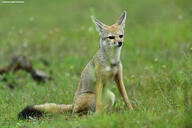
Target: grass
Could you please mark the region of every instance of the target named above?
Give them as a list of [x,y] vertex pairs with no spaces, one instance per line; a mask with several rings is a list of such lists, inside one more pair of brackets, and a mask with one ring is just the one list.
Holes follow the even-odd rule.
[[[156,1],[148,0],[141,2],[142,1],[121,0],[117,1],[113,0],[109,1],[96,0],[90,1],[86,0],[81,2],[73,0],[68,1],[56,0],[55,1],[47,0],[29,1],[25,0],[25,4],[0,4],[0,67],[6,66],[14,55],[27,55],[32,61],[34,66],[52,75],[53,80],[39,84],[34,81],[29,74],[21,71],[4,76],[0,76],[9,78],[9,82],[18,84],[14,90],[10,90],[5,82],[0,81],[0,127],[14,127],[18,128],[31,127],[39,127],[44,128],[51,127],[85,127],[89,128],[112,127],[116,128],[129,127],[152,127],[157,128],[164,127],[171,128],[192,127],[192,99],[192,33],[191,29],[192,25],[191,8],[191,2],[179,0],[171,1],[162,0]],[[80,117],[76,115],[48,115],[40,120],[35,119],[26,121],[21,121],[17,119],[17,113],[27,105],[39,104],[47,102],[64,103],[71,103],[82,70],[97,50],[99,46],[99,39],[94,25],[91,20],[90,16],[93,15],[102,21],[107,24],[113,24],[123,10],[127,10],[127,17],[125,34],[125,42],[122,51],[121,58],[124,68],[124,80],[128,94],[135,109],[131,112],[125,108],[115,85],[111,88],[116,95],[116,103],[112,111],[97,115],[91,113],[86,116]],[[48,68],[40,61],[43,57],[49,64]]]

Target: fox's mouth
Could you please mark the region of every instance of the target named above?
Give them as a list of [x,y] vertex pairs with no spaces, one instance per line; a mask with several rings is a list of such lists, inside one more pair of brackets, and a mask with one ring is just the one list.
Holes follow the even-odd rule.
[[120,47],[124,44],[121,42],[116,43],[112,42],[110,43],[109,44],[109,45],[111,48]]
[[121,47],[123,43],[121,42],[117,42],[119,43],[115,43],[116,48],[117,47]]

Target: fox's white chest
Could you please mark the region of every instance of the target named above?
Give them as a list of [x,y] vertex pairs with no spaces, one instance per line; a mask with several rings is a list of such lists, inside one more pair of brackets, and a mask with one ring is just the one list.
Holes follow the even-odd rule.
[[110,77],[113,77],[117,74],[118,70],[118,66],[112,66],[114,67],[110,66],[106,66],[105,69],[106,73],[109,74]]

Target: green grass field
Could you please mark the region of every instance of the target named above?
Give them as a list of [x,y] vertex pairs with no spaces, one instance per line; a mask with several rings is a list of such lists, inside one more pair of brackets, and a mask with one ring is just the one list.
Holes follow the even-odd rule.
[[[4,4],[0,3],[0,67],[6,66],[14,55],[25,55],[33,62],[33,66],[51,75],[53,79],[44,83],[38,83],[33,80],[30,75],[25,72],[21,71],[0,76],[0,128],[10,127],[11,128],[58,128],[62,127],[89,128],[152,128],[180,128],[184,127],[188,128],[192,127],[192,26],[192,1],[186,0],[177,0],[173,1],[161,0],[156,1],[148,0],[141,1],[121,0],[91,0],[78,1],[72,0],[24,0],[25,4]],[[41,104],[46,102],[65,103],[71,103],[79,80],[81,72],[85,66],[95,53],[99,47],[99,36],[95,29],[90,17],[92,15],[107,24],[113,24],[120,15],[123,10],[127,10],[127,16],[125,32],[125,41],[122,50],[121,58],[124,68],[124,80],[128,94],[134,107],[133,111],[126,110],[115,84],[112,89],[116,96],[116,102],[112,111],[107,112],[97,115],[91,113],[85,116],[79,117],[76,115],[47,115],[39,120],[35,119],[23,121],[17,119],[17,115],[26,105]],[[16,87],[12,90],[6,86],[10,83]],[[46,60],[50,65],[46,66],[42,63],[42,59]],[[8,82],[1,81],[3,77],[7,78]]]

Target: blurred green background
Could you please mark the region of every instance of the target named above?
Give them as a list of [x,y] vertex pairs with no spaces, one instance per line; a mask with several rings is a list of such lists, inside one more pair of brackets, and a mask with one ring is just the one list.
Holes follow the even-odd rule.
[[[80,1],[70,0],[24,0],[24,4],[4,4],[0,1],[0,67],[3,67],[10,63],[11,58],[16,55],[24,55],[31,59],[33,66],[50,74],[54,79],[38,85],[26,72],[20,71],[16,73],[10,73],[0,77],[0,123],[0,127],[97,127],[121,127],[155,127],[192,127],[192,107],[192,65],[192,1],[188,0],[127,0],[84,0]],[[89,114],[80,118],[76,115],[63,115],[47,116],[40,120],[21,121],[17,120],[17,113],[27,105],[39,104],[47,102],[66,103],[71,103],[82,70],[95,53],[99,47],[99,36],[95,29],[90,17],[93,16],[108,25],[113,24],[119,17],[123,10],[127,10],[127,17],[125,31],[125,42],[122,51],[121,58],[124,68],[124,80],[128,94],[134,107],[134,111],[129,111],[125,109],[120,96],[115,86],[112,88],[116,95],[116,103],[112,111],[104,113],[100,115]],[[9,89],[6,82],[1,81],[4,76],[9,79],[8,83],[12,83],[16,87],[12,90]],[[42,59],[46,60],[50,66],[46,66],[42,63]]]

